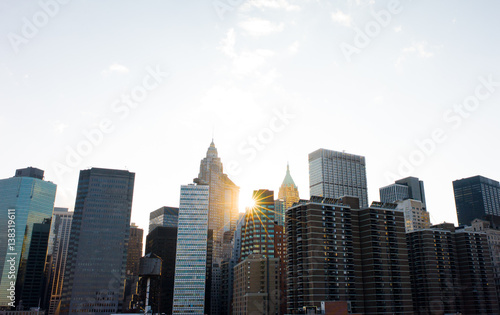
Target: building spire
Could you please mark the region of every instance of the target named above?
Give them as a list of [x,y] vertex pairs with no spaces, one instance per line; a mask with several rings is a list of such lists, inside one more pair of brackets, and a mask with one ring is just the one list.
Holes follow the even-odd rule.
[[283,181],[282,186],[292,186],[296,187],[296,186],[291,176],[290,171],[289,164],[287,161],[287,170],[286,175]]

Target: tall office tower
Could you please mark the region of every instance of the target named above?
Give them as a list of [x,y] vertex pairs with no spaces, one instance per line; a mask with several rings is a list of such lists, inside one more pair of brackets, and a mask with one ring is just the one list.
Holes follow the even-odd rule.
[[155,228],[159,226],[166,227],[170,227],[177,228],[178,222],[179,208],[171,207],[162,207],[150,213],[149,226],[149,233],[151,233]]
[[329,198],[339,198],[345,196],[353,196],[359,198],[361,207],[368,207],[368,201],[365,157],[346,153],[322,149],[320,149],[309,154],[309,169],[310,191],[310,196],[319,196]]
[[152,280],[152,287],[156,288],[150,292],[160,293],[159,296],[150,297],[152,302],[153,300],[152,309],[154,313],[159,313],[172,314],[173,304],[174,283],[177,239],[177,227],[160,227],[162,226],[156,228],[148,234],[146,241],[146,255],[151,253],[162,259],[162,268],[161,277],[156,280]]
[[500,230],[493,229],[491,223],[488,221],[478,219],[474,219],[471,223],[471,226],[463,229],[467,230],[471,230],[475,232],[481,232],[486,233],[489,248],[493,267],[495,280],[495,285],[497,292],[498,299],[500,302]]
[[[473,219],[485,219],[489,216],[500,217],[500,186],[499,182],[480,176],[475,176],[473,177],[453,181],[453,185],[458,221],[459,225],[470,225]],[[489,220],[493,222],[497,220]]]
[[61,298],[64,276],[64,272],[66,267],[67,255],[73,212],[69,212],[67,208],[61,208],[55,207],[52,218],[50,235],[49,236],[49,243],[47,252],[48,270],[48,280],[46,292],[46,299],[48,303],[47,315],[54,315]]
[[130,222],[135,174],[127,171],[95,168],[80,171],[77,194],[68,250],[67,264],[65,272],[62,296],[60,309],[62,314],[109,314],[122,310],[127,251],[130,229]]
[[322,302],[335,301],[347,301],[353,313],[374,314],[409,314],[412,310],[410,280],[404,226],[404,213],[395,209],[396,205],[375,203],[370,207],[359,210],[359,200],[353,196],[336,199],[311,196],[311,200],[301,200],[299,204],[287,210],[287,224],[286,228],[288,273],[287,278],[287,313],[292,314],[300,314],[306,308],[320,310]]
[[239,213],[238,204],[239,187],[234,184],[223,172],[223,165],[213,141],[207,151],[206,157],[201,161],[200,170],[198,177],[194,179],[195,183],[209,186],[209,215],[208,228],[214,230],[215,261],[218,262],[221,252],[222,240],[224,232],[231,229],[231,222],[236,222]]
[[[0,280],[0,292],[15,292],[7,290],[11,288],[11,281],[17,281],[18,285],[16,292],[21,289],[18,287],[23,283],[30,246],[34,223],[40,223],[46,218],[50,218],[52,215],[56,191],[56,185],[52,183],[43,180],[44,171],[34,168],[30,168],[16,170],[15,177],[0,180],[0,212],[3,216],[0,220],[0,233],[5,237],[15,229],[15,235],[7,240],[0,242],[0,259],[2,262],[2,272]],[[12,299],[5,294],[0,294],[0,308],[4,308],[15,305],[19,302],[20,296],[15,294]],[[8,221],[9,216],[13,219]],[[14,240],[14,245],[10,240]],[[11,276],[15,276],[14,280]]]
[[362,263],[364,296],[364,314],[410,314],[413,310],[407,247],[403,212],[396,209],[396,204],[373,202],[370,208],[358,210],[359,234],[359,240]]
[[274,207],[274,192],[269,190],[257,190],[253,192],[253,197],[256,205],[245,214],[245,222],[242,227],[242,244],[240,260],[243,261],[251,254],[261,254],[267,257],[275,258],[274,237],[275,232],[274,229],[275,214]]
[[131,303],[133,296],[137,290],[137,285],[139,278],[139,263],[142,256],[143,240],[143,229],[138,228],[138,226],[133,222],[130,227],[130,233],[127,252],[126,273],[125,284],[124,299],[123,310],[126,311],[131,310]]
[[16,292],[21,297],[23,308],[28,309],[40,306],[46,307],[41,299],[44,293],[45,286],[46,282],[45,265],[50,228],[52,219],[48,218],[41,223],[37,223],[33,224],[33,228],[30,245],[29,253],[26,265],[26,271],[24,281],[21,285],[21,290]]
[[407,239],[408,251],[412,289],[412,297],[415,314],[434,314],[441,310],[446,314],[456,313],[459,309],[460,297],[458,273],[454,237],[452,232],[448,230],[435,228],[429,228],[411,231],[406,234]]
[[394,202],[408,199],[412,199],[420,201],[425,205],[425,197],[424,182],[414,177],[408,177],[395,181],[395,183],[381,188],[379,189],[380,195],[380,201],[385,202],[394,203]]
[[205,301],[207,269],[207,249],[209,217],[209,186],[205,185],[190,185],[181,186],[179,214],[179,221],[176,250],[176,258],[173,305],[173,314],[204,314],[205,308]]
[[426,229],[430,227],[430,220],[429,213],[426,211],[425,206],[420,200],[407,199],[403,200],[396,201],[397,207],[398,210],[402,210],[404,212],[406,232],[410,232],[419,229]]
[[233,314],[238,315],[254,314],[271,315],[280,314],[280,302],[283,297],[280,288],[279,276],[280,272],[280,263],[279,258],[272,258],[268,256],[260,254],[251,254],[242,262],[235,266],[235,278],[234,297]]
[[299,201],[299,195],[298,188],[295,184],[290,174],[289,166],[287,163],[287,171],[284,179],[278,193],[278,198],[277,202],[279,203],[279,209],[276,209],[276,218],[277,224],[283,226],[285,221],[285,210],[293,205],[294,203]]

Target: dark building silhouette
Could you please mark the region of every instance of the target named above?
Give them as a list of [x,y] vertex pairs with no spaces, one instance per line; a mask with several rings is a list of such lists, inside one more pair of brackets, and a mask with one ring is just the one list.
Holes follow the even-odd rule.
[[171,207],[166,207],[164,206],[150,213],[149,226],[149,234],[158,226],[169,227],[177,228],[178,224],[179,208]]
[[45,307],[43,298],[46,281],[45,266],[47,249],[51,223],[50,218],[46,218],[42,223],[37,223],[33,224],[33,232],[32,232],[28,259],[26,265],[26,271],[24,281],[20,286],[22,288],[17,293],[21,295],[22,306],[26,309],[34,308],[40,306]]
[[453,181],[453,185],[458,221],[459,225],[470,225],[475,218],[488,220],[497,227],[500,218],[500,186],[499,182],[482,176],[476,176],[472,177]]
[[94,168],[80,172],[78,187],[68,249],[68,255],[61,301],[61,314],[106,314],[115,313],[122,310],[128,244],[130,229],[130,221],[135,174],[127,171]]
[[[172,313],[175,270],[176,254],[177,232],[177,228],[173,227],[157,227],[149,233],[146,239],[146,254],[153,254],[162,259],[162,270],[161,277],[158,279],[152,280],[152,286],[156,289],[150,291],[155,295],[151,297],[152,303],[152,310],[155,312],[170,314]],[[142,289],[145,293],[145,282]]]
[[133,310],[132,309],[130,304],[133,299],[133,295],[135,295],[137,290],[137,285],[139,278],[139,266],[140,260],[142,256],[143,240],[143,230],[139,228],[135,223],[132,223],[130,229],[130,233],[128,245],[127,255],[125,288],[124,297],[125,295],[123,309],[125,311]]

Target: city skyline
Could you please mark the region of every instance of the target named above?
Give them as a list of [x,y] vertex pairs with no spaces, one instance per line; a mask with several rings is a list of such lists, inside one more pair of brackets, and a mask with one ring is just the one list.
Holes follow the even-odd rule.
[[[129,170],[137,175],[131,219],[147,232],[149,213],[164,206],[179,207],[179,185],[192,181],[213,137],[226,173],[240,188],[240,212],[249,203],[254,189],[278,190],[288,161],[303,200],[310,198],[307,155],[321,148],[359,155],[366,157],[368,202],[378,201],[378,189],[412,175],[425,181],[426,204],[432,223],[457,222],[452,181],[478,175],[500,181],[500,170],[495,159],[500,149],[491,144],[494,134],[500,133],[496,119],[499,115],[500,47],[490,36],[500,23],[495,14],[500,8],[500,3],[488,1],[482,6],[464,1],[445,1],[433,4],[402,1],[394,8],[389,1],[348,1],[344,3],[325,1],[242,1],[226,10],[217,10],[218,1],[183,3],[153,1],[145,5],[131,1],[71,3],[41,1],[58,5],[46,8],[36,1],[19,2],[8,0],[0,5],[0,34],[4,39],[0,44],[0,83],[5,87],[0,97],[0,144],[12,153],[3,157],[0,178],[11,178],[13,170],[30,166],[45,170],[45,179],[58,185],[55,206],[74,209],[79,171],[93,167]],[[45,13],[49,20],[34,23],[32,19]],[[131,106],[122,96],[142,99]],[[355,41],[363,37],[369,42],[360,46]],[[146,97],[136,94],[146,90]]]

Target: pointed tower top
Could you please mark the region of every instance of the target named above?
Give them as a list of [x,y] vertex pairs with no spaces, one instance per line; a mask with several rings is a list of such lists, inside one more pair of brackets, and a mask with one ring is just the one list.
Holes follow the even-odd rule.
[[207,157],[212,157],[214,158],[218,157],[218,153],[214,143],[213,138],[212,141],[207,151]]
[[287,161],[287,170],[286,175],[283,181],[282,186],[292,186],[297,187],[294,182],[291,176],[289,167],[289,163]]

